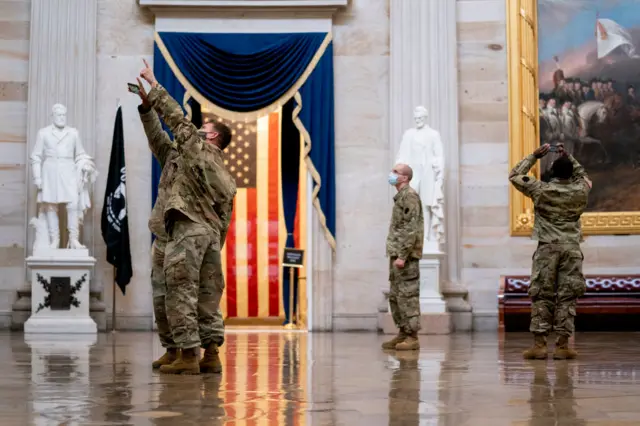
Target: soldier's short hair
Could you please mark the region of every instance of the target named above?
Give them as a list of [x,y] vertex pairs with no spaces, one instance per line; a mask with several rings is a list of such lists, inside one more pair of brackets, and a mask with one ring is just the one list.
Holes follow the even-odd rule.
[[219,142],[220,148],[221,150],[225,150],[227,146],[231,143],[232,133],[229,127],[223,123],[217,121],[214,125],[215,129],[219,133],[217,138]]
[[570,159],[566,156],[562,156],[553,162],[552,167],[552,176],[559,179],[569,179],[573,174],[573,164]]
[[400,169],[401,173],[402,174],[408,177],[408,181],[411,181],[413,177],[413,172],[412,168],[408,165],[404,163]]

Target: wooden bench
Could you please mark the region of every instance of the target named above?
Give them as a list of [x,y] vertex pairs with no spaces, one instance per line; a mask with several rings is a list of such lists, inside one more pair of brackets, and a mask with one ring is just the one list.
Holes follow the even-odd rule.
[[[587,288],[585,295],[578,299],[577,308],[576,331],[640,331],[640,275],[627,275],[625,276],[586,276]],[[531,302],[527,294],[530,283],[530,276],[502,276],[498,295],[499,325],[499,331],[527,331],[529,326]]]

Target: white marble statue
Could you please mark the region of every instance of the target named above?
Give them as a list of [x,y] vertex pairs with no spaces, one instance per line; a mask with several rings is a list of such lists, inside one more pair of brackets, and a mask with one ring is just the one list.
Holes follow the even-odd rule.
[[424,222],[425,226],[424,239],[424,252],[439,251],[439,245],[444,242],[444,161],[443,148],[439,132],[427,125],[428,111],[422,106],[417,106],[414,111],[414,118],[416,126],[404,132],[399,150],[396,157],[395,164],[407,164],[413,169],[413,177],[410,184],[420,195],[424,210]]
[[98,174],[93,160],[84,150],[77,129],[66,126],[66,107],[57,103],[52,109],[53,124],[39,130],[31,158],[33,181],[37,188],[38,217],[32,219],[32,224],[36,226],[36,239],[41,247],[43,235],[38,236],[38,226],[36,221],[45,222],[48,235],[44,236],[50,248],[60,248],[60,231],[58,217],[58,205],[65,204],[67,208],[68,249],[86,249],[80,242],[79,229],[86,211],[91,207],[90,192]]

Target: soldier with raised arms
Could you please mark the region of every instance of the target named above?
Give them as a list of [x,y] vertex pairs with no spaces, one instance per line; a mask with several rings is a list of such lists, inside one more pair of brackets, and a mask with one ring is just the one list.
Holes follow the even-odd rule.
[[[207,123],[199,129],[185,117],[182,108],[157,81],[151,69],[146,62],[140,74],[151,86],[147,101],[170,129],[174,137],[174,145],[164,144],[158,155],[165,160],[159,188],[159,197],[149,224],[155,228],[160,222],[167,239],[163,265],[166,284],[165,306],[167,320],[176,349],[181,350],[174,361],[160,366],[160,372],[171,374],[198,374],[202,372],[219,372],[218,343],[214,332],[220,301],[224,288],[220,251],[223,245],[229,225],[236,191],[235,181],[224,166],[222,151],[231,143],[231,133],[228,127],[220,123]],[[206,348],[202,362],[198,362],[198,347]],[[168,156],[170,149],[175,149],[179,155]]]
[[546,359],[548,355],[547,350],[547,338],[551,331],[555,330],[557,337],[553,359],[576,358],[577,352],[569,347],[569,338],[573,334],[577,300],[586,290],[586,284],[582,269],[584,257],[580,247],[582,236],[580,219],[587,206],[588,197],[592,184],[588,177],[584,168],[569,154],[565,151],[562,143],[557,145],[560,157],[551,164],[552,177],[550,182],[543,182],[527,174],[537,161],[549,154],[550,144],[544,144],[519,162],[509,173],[509,180],[515,188],[533,201],[535,210],[535,219],[532,238],[538,241],[538,246],[533,256],[533,261],[529,294],[532,300],[530,330],[534,337],[534,346],[523,353],[525,359]]

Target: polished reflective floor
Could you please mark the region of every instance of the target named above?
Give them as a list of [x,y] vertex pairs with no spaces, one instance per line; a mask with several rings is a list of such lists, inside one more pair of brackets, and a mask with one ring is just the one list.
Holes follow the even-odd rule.
[[47,336],[27,339],[21,334],[0,334],[0,425],[257,425],[396,425],[497,426],[504,425],[640,425],[640,334],[579,334],[574,341],[581,358],[574,361],[523,361],[519,352],[531,342],[527,334],[464,334],[421,338],[422,350],[418,353],[386,353],[378,348],[385,337],[374,334],[317,334],[231,331],[223,348],[224,373],[220,376],[165,376],[151,370],[149,362],[163,352],[154,333],[132,333],[100,334],[95,343]]

